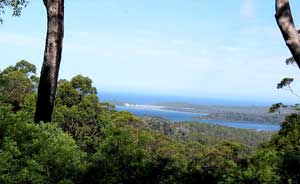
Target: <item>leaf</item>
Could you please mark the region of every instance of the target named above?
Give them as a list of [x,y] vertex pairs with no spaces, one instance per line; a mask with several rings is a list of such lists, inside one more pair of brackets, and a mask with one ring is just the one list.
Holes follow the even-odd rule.
[[280,103],[273,104],[269,109],[269,112],[272,113],[276,112],[281,108],[286,108],[287,106],[288,105],[284,105],[284,104],[280,102]]
[[287,58],[285,62],[286,62],[286,65],[294,64],[296,62],[294,58],[295,57],[290,57],[288,58]]
[[280,83],[277,84],[277,89],[282,89],[282,88],[290,85],[294,80],[293,78],[286,78],[282,79]]

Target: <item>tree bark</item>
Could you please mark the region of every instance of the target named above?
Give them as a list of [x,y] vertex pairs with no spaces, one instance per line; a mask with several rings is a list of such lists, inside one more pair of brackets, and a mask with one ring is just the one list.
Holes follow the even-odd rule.
[[298,66],[300,69],[300,43],[299,34],[296,28],[293,20],[292,13],[290,7],[289,0],[275,0],[276,13],[275,16],[278,25],[280,29],[287,46],[288,47]]
[[40,79],[38,91],[38,96],[34,121],[38,124],[40,121],[47,122],[51,122],[52,112],[53,112],[55,96],[56,92],[59,69],[61,60],[63,39],[64,29],[64,0],[43,0],[47,11],[47,30],[46,43],[45,47],[43,64]]

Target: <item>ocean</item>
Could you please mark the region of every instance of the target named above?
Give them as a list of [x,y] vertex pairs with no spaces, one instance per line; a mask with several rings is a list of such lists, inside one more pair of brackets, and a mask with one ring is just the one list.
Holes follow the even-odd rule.
[[207,120],[198,118],[206,114],[197,113],[168,110],[162,109],[157,106],[152,106],[154,105],[164,103],[186,103],[206,105],[212,105],[235,106],[266,106],[266,103],[259,102],[241,101],[218,99],[193,98],[187,97],[164,96],[154,95],[142,95],[138,94],[118,93],[101,93],[100,97],[99,97],[101,101],[110,102],[118,102],[134,104],[141,104],[137,106],[131,106],[117,105],[115,110],[124,111],[128,111],[140,117],[147,116],[162,117],[174,122],[190,121],[197,122],[227,126],[236,128],[247,129],[251,129],[259,131],[277,131],[280,129],[280,125],[267,124],[263,124],[255,122],[234,122],[219,120]]
[[235,100],[231,99],[213,98],[200,98],[183,96],[165,95],[143,94],[138,94],[122,92],[119,93],[115,92],[104,92],[100,91],[99,93],[99,97],[101,101],[112,101],[125,102],[135,104],[149,104],[172,103],[189,103],[191,104],[210,105],[235,106],[266,106],[270,107],[272,104],[272,102],[255,101],[251,100]]
[[183,112],[167,110],[153,107],[153,106],[148,107],[146,106],[139,107],[131,106],[116,106],[116,110],[123,111],[127,111],[132,113],[140,117],[146,116],[161,117],[165,118],[173,122],[180,122],[184,121],[199,122],[203,123],[214,124],[231,127],[235,128],[246,129],[252,129],[258,131],[278,131],[281,127],[278,125],[266,124],[262,124],[254,122],[234,122],[219,120],[207,120],[203,119],[203,121],[201,118],[204,114],[188,112]]

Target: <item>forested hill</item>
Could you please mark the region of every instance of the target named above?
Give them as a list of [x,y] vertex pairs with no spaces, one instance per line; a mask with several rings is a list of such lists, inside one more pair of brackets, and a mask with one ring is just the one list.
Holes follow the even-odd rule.
[[216,126],[190,123],[171,124],[161,119],[145,119],[144,121],[128,112],[119,112],[115,110],[113,105],[100,102],[97,96],[97,91],[90,78],[80,75],[75,76],[70,80],[59,80],[52,122],[34,123],[34,115],[37,96],[36,92],[38,79],[35,66],[26,61],[20,61],[16,65],[3,69],[0,74],[0,183],[7,184],[27,183],[38,184],[50,184],[54,183],[65,184],[92,184],[96,183],[113,184],[126,183],[135,184],[160,184],[233,183],[299,183],[300,157],[300,114],[294,114],[287,116],[280,131],[276,133],[269,140],[269,135]]
[[143,120],[144,126],[150,129],[176,139],[190,141],[196,141],[202,144],[209,145],[214,145],[224,140],[228,140],[238,142],[246,145],[252,148],[258,145],[263,142],[267,141],[277,132],[261,131],[249,130],[243,129],[239,129],[223,126],[218,125],[201,123],[197,122],[181,122],[173,123],[166,119],[158,117],[144,117]]

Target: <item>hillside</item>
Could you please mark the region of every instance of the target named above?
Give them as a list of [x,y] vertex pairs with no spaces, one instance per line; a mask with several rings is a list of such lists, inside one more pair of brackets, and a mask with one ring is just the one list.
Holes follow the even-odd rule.
[[228,140],[238,142],[246,145],[253,148],[261,143],[269,140],[276,132],[257,131],[251,130],[240,129],[232,128],[224,126],[202,123],[194,122],[185,122],[173,123],[165,119],[157,117],[144,117],[143,120],[144,126],[150,129],[176,139],[190,141],[196,141],[202,144],[210,145],[214,145],[224,140]]

